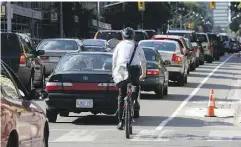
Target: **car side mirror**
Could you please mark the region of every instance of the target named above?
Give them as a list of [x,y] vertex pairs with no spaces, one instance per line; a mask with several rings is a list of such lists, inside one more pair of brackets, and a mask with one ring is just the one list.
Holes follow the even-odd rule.
[[45,53],[45,51],[43,50],[37,50],[35,55],[38,56],[44,55]]
[[35,99],[35,100],[38,99],[44,99],[48,97],[48,93],[47,92],[43,90],[40,92],[39,93],[36,89],[32,89],[29,95],[29,98],[30,100]]

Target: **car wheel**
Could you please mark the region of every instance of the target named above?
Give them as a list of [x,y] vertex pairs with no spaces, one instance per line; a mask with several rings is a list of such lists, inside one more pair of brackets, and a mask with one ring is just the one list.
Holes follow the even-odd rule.
[[209,56],[207,60],[207,63],[212,63],[213,62],[213,58]]
[[155,90],[156,97],[160,99],[164,98],[163,97],[163,86]]
[[193,71],[195,71],[196,67],[196,63],[192,63],[190,70]]
[[200,65],[204,65],[204,61],[205,63],[204,58],[202,58],[201,62],[200,60]]
[[185,77],[185,83],[187,83],[187,74]]
[[27,89],[30,93],[33,88],[33,74],[31,74],[29,81],[29,83]]
[[218,61],[220,60],[220,56],[218,54],[216,57],[217,62]]
[[196,62],[196,67],[199,67],[200,63],[199,59],[197,59]]
[[46,87],[45,82],[45,76],[44,72],[43,72],[41,84],[41,88],[44,89],[45,89],[45,85]]
[[139,118],[140,116],[139,111],[134,111],[134,118]]
[[190,74],[190,66],[187,71],[187,74]]
[[51,122],[53,123],[56,122],[58,113],[55,111],[51,109],[46,109],[46,115],[50,123]]
[[179,86],[184,86],[185,84],[185,79],[184,72],[179,78],[177,82]]
[[8,139],[7,146],[5,147],[17,147],[18,145],[18,141],[17,136],[14,135],[16,134],[11,133]]
[[166,95],[168,95],[168,87],[167,85],[164,89],[164,90],[163,94]]

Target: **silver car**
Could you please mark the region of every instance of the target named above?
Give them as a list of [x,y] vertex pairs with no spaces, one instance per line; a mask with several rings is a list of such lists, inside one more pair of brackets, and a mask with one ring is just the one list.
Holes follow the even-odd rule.
[[41,56],[40,55],[40,60],[44,67],[44,73],[45,77],[51,74],[56,65],[62,56],[66,54],[67,53],[73,52],[77,52],[84,51],[84,47],[81,40],[77,39],[67,39],[60,38],[56,39],[46,39],[41,42],[37,47],[37,50],[44,50],[45,52],[45,54]]
[[187,83],[187,76],[188,60],[186,55],[184,55],[183,51],[180,47],[179,42],[172,40],[144,40],[139,42],[139,45],[145,47],[152,47],[156,49],[157,49],[165,63],[166,63],[167,67],[166,67],[169,73],[169,79],[173,81],[177,81],[179,86],[184,86],[185,83]]

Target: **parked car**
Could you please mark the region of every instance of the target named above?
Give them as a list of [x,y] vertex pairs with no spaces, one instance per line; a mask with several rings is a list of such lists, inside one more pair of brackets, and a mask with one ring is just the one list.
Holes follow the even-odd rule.
[[40,56],[40,60],[44,67],[43,68],[43,73],[42,80],[43,80],[51,74],[61,57],[67,53],[72,52],[79,52],[84,51],[84,47],[81,40],[77,39],[70,39],[64,38],[66,39],[57,38],[55,39],[44,39],[37,47],[37,51],[41,51],[42,49],[46,53]]
[[137,43],[142,40],[146,40],[150,38],[149,37],[147,33],[145,32],[147,31],[141,30],[135,30],[135,39],[134,39]]
[[109,42],[111,48],[115,48],[118,43],[122,40],[123,40],[123,37],[121,33],[121,30],[101,30],[97,31],[94,37],[94,39],[102,39],[108,41],[108,44]]
[[159,52],[154,48],[148,47],[142,47],[147,61],[147,76],[145,80],[141,82],[141,90],[146,91],[154,91],[156,94],[157,98],[162,99],[163,97],[163,95],[168,95],[168,89],[169,75],[165,65],[166,64],[162,59]]
[[196,58],[196,54],[194,48],[191,43],[189,39],[188,38],[184,38],[186,43],[188,52],[189,52],[188,56],[187,56],[190,63],[189,62],[190,70],[190,71],[194,71],[196,68],[196,64],[197,66],[196,61],[197,61]]
[[1,32],[1,57],[4,62],[9,65],[18,76],[23,83],[26,88],[27,86],[28,92],[29,90],[30,92],[33,87],[34,80],[38,78],[40,75],[38,74],[41,69],[41,68],[36,69],[37,65],[37,57],[44,54],[46,52],[42,51],[37,51],[26,43],[25,39],[17,33]]
[[201,43],[202,46],[204,50],[204,53],[205,61],[207,61],[207,63],[212,63],[214,59],[213,50],[212,43],[211,43],[207,33],[197,33],[198,38]]
[[194,51],[196,55],[196,64],[197,68],[201,63],[204,63],[204,53],[203,55],[204,51],[203,53],[202,48],[200,48],[198,44],[198,40],[196,32],[193,30],[167,30],[167,34],[170,35],[177,35],[185,37],[183,38],[188,38],[191,42],[192,46],[194,47]]
[[0,92],[1,100],[1,147],[23,147],[30,146],[32,147],[37,145],[42,146],[48,147],[49,131],[49,124],[44,112],[35,102],[31,101],[32,99],[47,98],[47,92],[39,93],[34,89],[29,93],[19,79],[10,68],[7,64],[1,61],[1,94]]
[[187,57],[187,53],[185,54],[182,48],[184,47],[183,44],[180,39],[184,37],[179,36],[175,36],[169,35],[168,36],[164,35],[157,35],[153,37],[160,39],[161,40],[146,40],[139,42],[140,46],[147,47],[152,47],[156,49],[160,53],[161,57],[167,65],[166,66],[167,70],[169,73],[169,79],[173,81],[177,81],[178,85],[183,86],[184,86],[185,83],[187,83],[187,78],[188,70],[189,66]]
[[155,30],[144,30],[148,35],[148,39],[150,39],[155,35],[157,34]]
[[[119,92],[117,88],[112,80],[112,53],[102,52],[83,52],[79,53],[70,53],[61,58],[59,62],[54,71],[49,78],[46,85],[46,91],[48,92],[49,96],[48,100],[46,100],[47,107],[46,114],[50,122],[55,122],[57,119],[57,115],[60,114],[60,116],[68,116],[69,112],[79,113],[84,112],[90,112],[94,114],[102,113],[111,115],[116,114],[117,108],[117,97]],[[135,110],[135,115],[139,114],[139,110]]]
[[101,51],[106,52],[110,52],[112,49],[107,41],[102,39],[86,39],[82,40],[82,42],[84,46],[84,50],[87,51],[85,50],[90,51],[98,51],[96,52],[100,51],[99,52]]

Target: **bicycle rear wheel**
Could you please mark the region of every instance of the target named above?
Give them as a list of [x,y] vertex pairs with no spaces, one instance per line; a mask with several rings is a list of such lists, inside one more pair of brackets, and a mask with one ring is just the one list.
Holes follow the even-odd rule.
[[126,108],[125,109],[125,128],[126,138],[130,139],[128,138],[130,138],[130,134],[132,133],[132,129],[130,123],[130,106],[128,102],[128,99],[125,103]]

